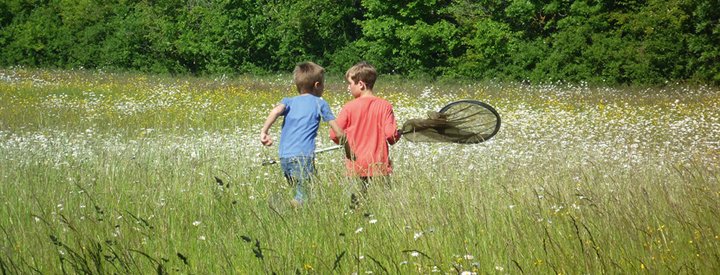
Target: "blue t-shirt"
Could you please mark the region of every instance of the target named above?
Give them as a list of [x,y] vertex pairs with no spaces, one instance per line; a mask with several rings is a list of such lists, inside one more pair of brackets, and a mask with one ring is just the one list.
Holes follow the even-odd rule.
[[304,94],[298,96],[282,99],[281,103],[285,105],[285,109],[283,113],[284,119],[282,126],[279,147],[279,156],[282,158],[300,156],[314,156],[314,152],[316,147],[315,140],[319,127],[320,121],[326,121],[336,120],[327,102],[320,97],[309,94]]

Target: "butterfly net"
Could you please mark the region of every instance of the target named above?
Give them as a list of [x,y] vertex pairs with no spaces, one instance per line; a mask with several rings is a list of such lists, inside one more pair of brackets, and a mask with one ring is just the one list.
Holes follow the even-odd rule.
[[466,144],[470,144],[483,142],[489,139],[498,132],[500,125],[500,118],[498,113],[490,106],[481,102],[468,100],[464,101],[453,102],[444,107],[438,112],[427,112],[427,118],[421,119],[411,119],[405,122],[400,130],[404,139],[414,142],[446,142]]

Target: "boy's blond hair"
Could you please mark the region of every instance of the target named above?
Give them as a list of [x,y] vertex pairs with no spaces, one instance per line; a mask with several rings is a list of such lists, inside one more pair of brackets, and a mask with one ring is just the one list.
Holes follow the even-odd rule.
[[377,78],[377,72],[375,67],[364,61],[360,62],[350,68],[349,68],[345,75],[345,79],[352,79],[356,83],[359,81],[363,81],[368,89],[372,90],[375,82]]
[[294,77],[294,82],[298,90],[298,92],[303,93],[307,92],[314,93],[319,91],[315,91],[315,83],[318,82],[321,84],[324,84],[324,75],[325,69],[317,64],[313,62],[307,62],[301,63],[296,66],[293,73]]

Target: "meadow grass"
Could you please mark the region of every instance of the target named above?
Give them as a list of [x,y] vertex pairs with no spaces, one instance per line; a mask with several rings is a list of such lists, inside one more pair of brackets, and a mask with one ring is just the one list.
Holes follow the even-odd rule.
[[[343,176],[342,152],[331,151],[316,156],[318,172],[308,204],[296,210],[287,203],[292,193],[277,165],[261,166],[263,160],[277,157],[276,147],[263,149],[258,140],[258,131],[268,111],[283,97],[295,95],[290,75],[224,78],[180,78],[102,72],[34,70],[11,67],[0,71],[0,262],[3,273],[190,273],[194,274],[251,273],[482,273],[690,273],[713,274],[720,272],[720,143],[720,91],[715,87],[675,85],[651,88],[615,88],[580,85],[534,85],[486,83],[428,83],[380,78],[375,90],[393,103],[399,123],[435,110],[454,100],[473,98],[494,105],[504,119],[501,131],[490,141],[475,145],[400,142],[390,151],[395,167],[391,186],[370,186],[369,197],[359,209],[350,209],[347,186],[353,183]],[[349,98],[343,83],[330,77],[325,96],[336,113]],[[324,125],[317,141],[320,148],[332,145]],[[271,130],[277,137],[279,124]]]

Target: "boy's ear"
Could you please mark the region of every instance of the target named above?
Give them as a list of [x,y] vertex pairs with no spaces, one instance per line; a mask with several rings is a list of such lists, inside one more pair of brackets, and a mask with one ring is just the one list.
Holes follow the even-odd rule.
[[322,96],[323,90],[323,84],[320,82],[315,81],[313,86],[312,93],[313,94],[317,96]]

